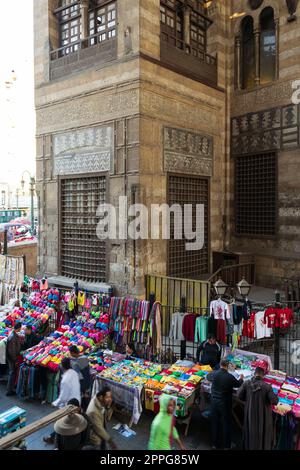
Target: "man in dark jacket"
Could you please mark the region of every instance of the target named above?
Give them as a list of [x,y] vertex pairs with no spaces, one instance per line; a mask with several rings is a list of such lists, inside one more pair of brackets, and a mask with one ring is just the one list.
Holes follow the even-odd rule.
[[[218,367],[221,359],[221,346],[217,343],[215,335],[209,335],[207,340],[201,343],[197,350],[197,362],[203,365],[210,365],[212,369]],[[201,359],[200,357],[201,354]]]
[[207,379],[212,382],[211,399],[211,409],[212,431],[213,448],[220,449],[221,445],[222,429],[223,433],[224,449],[229,450],[231,447],[231,432],[232,410],[232,396],[234,388],[240,388],[243,383],[243,374],[238,381],[233,375],[228,372],[229,368],[229,361],[225,360],[221,360],[220,369],[208,374]]
[[21,339],[19,336],[22,327],[21,323],[17,322],[14,326],[14,328],[7,340],[6,351],[7,361],[9,369],[9,375],[7,387],[7,391],[6,395],[11,396],[16,394],[15,389],[15,382],[17,366],[17,362],[21,349]]
[[274,430],[272,411],[272,405],[277,405],[279,401],[271,386],[263,381],[264,375],[264,370],[258,367],[255,372],[255,375],[253,379],[243,384],[243,385],[238,392],[238,397],[245,402],[244,424],[243,433],[243,444],[245,450],[272,450]]
[[27,325],[25,329],[25,340],[21,348],[22,351],[25,351],[37,345],[41,340],[33,331],[31,325]]

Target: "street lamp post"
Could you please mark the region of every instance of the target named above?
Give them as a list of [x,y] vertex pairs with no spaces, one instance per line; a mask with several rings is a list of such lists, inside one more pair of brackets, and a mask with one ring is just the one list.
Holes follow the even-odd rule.
[[31,175],[28,171],[24,171],[22,176],[21,185],[21,186],[24,191],[25,184],[24,175],[26,172],[29,176],[30,195],[31,197],[31,227],[33,232],[34,230],[34,198],[35,186],[36,182],[34,176]]

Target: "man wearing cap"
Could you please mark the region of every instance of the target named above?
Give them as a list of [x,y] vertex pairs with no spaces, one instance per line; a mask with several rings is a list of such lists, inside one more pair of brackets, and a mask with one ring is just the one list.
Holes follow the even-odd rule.
[[[84,416],[75,410],[74,412],[62,418],[55,423],[54,427],[55,435],[55,439],[56,445],[58,450],[81,450],[85,443],[86,438],[86,434],[88,423]],[[77,407],[78,411],[80,411],[80,405],[78,399],[71,399],[68,403],[68,405],[72,405]]]
[[19,335],[21,331],[22,326],[20,322],[16,322],[13,329],[7,340],[6,350],[6,354],[9,370],[9,376],[7,386],[7,391],[6,396],[11,396],[16,395],[15,388],[15,382],[17,367],[18,356],[19,356],[21,349],[21,339]]
[[229,373],[229,360],[223,359],[220,364],[220,369],[208,374],[207,379],[212,382],[211,399],[211,410],[212,432],[213,448],[217,449],[221,448],[222,432],[223,432],[224,449],[228,450],[231,449],[231,433],[232,411],[232,395],[235,388],[240,388],[243,383],[243,374],[238,381],[233,375]]

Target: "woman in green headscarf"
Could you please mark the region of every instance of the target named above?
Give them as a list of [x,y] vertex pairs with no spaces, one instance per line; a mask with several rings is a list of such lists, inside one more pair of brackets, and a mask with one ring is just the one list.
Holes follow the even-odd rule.
[[185,450],[177,432],[175,425],[175,419],[174,415],[175,409],[176,404],[174,399],[168,395],[164,394],[160,398],[160,412],[155,418],[151,426],[151,431],[148,449],[151,450],[172,450],[172,444],[173,440],[177,442],[181,450]]

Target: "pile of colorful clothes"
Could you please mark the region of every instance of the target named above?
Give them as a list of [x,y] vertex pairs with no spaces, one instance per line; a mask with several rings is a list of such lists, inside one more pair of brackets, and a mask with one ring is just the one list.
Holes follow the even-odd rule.
[[70,345],[76,345],[80,351],[91,351],[102,342],[109,332],[109,317],[106,313],[94,319],[92,314],[83,314],[75,320],[63,325],[37,346],[27,351],[24,355],[24,360],[33,365],[38,365],[46,367],[53,371],[57,371],[62,360],[68,353]]
[[272,370],[274,371],[270,371],[265,377],[264,380],[271,385],[273,390],[277,396],[286,378],[286,374],[284,372],[278,371]]
[[273,407],[273,410],[277,413],[283,416],[288,413],[292,412],[296,417],[299,416],[300,406],[300,379],[293,377],[287,377],[285,373],[280,371],[270,371],[270,373],[266,376],[264,380],[271,385],[275,394],[277,394],[279,401],[278,405]]
[[161,365],[152,363],[141,359],[137,359],[133,361],[131,360],[124,360],[116,364],[109,368],[107,368],[100,373],[101,378],[109,379],[114,381],[120,383],[130,386],[144,386],[150,378],[153,378],[159,374],[162,369]]
[[199,383],[204,379],[207,374],[213,370],[208,366],[203,366],[195,365],[191,367],[193,368],[180,366],[176,363],[168,369],[162,370],[160,374],[150,379],[146,384],[146,388],[175,396],[186,398],[190,397]]
[[88,357],[90,364],[92,370],[96,372],[101,372],[107,368],[113,366],[113,365],[122,361],[125,359],[125,355],[109,350],[98,350],[98,351],[91,353]]
[[40,312],[48,307],[52,309],[56,309],[60,301],[60,295],[58,289],[50,289],[43,291],[38,291],[32,292],[29,296],[22,299],[22,304],[24,308],[30,311],[35,311]]
[[179,361],[168,369],[162,370],[159,374],[148,380],[145,386],[145,408],[156,413],[159,411],[159,398],[162,393],[170,394],[176,401],[176,416],[186,416],[188,408],[187,402],[192,396],[195,390],[200,383],[212,369],[208,366],[202,366],[191,364],[187,367],[180,365],[180,361]]

